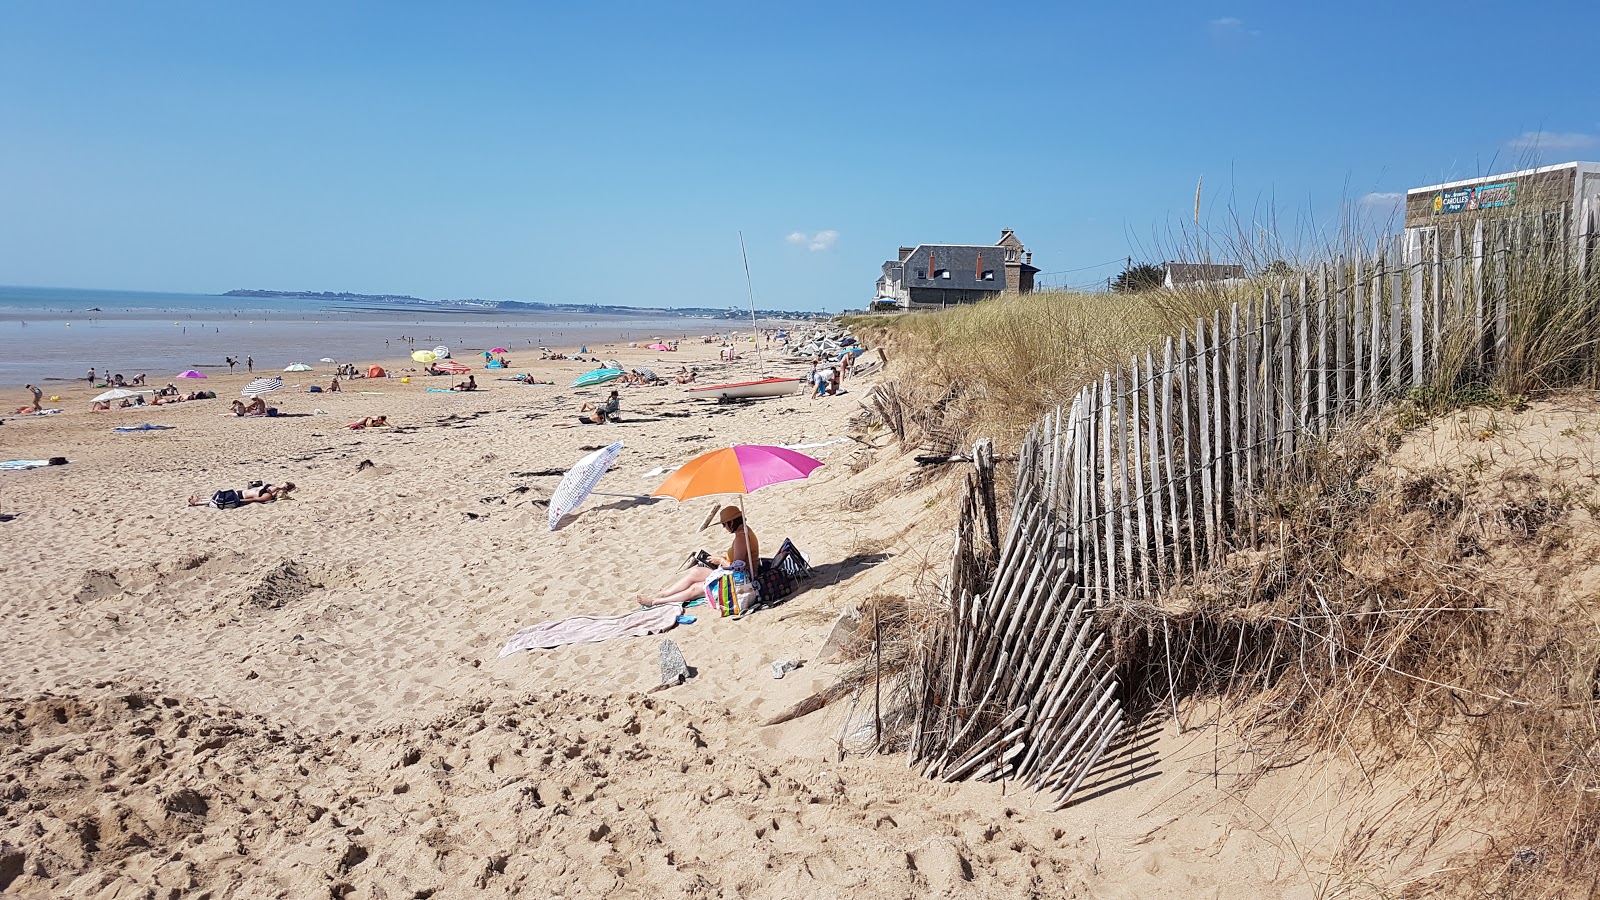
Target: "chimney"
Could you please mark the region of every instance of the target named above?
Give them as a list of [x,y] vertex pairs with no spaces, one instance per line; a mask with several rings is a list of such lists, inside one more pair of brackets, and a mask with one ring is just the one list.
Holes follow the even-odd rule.
[[977,258],[975,272],[975,280],[982,280],[983,261],[981,249],[977,254]]
[[1026,264],[1031,265],[1032,251],[1027,251],[1025,255],[1025,260]]
[[927,275],[929,279],[935,278],[936,261],[935,252],[930,249]]

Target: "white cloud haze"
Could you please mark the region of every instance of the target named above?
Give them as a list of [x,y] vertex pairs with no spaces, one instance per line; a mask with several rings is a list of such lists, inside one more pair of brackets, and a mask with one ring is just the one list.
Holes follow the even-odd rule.
[[1248,28],[1243,20],[1232,16],[1226,16],[1211,20],[1207,23],[1208,31],[1213,38],[1219,40],[1235,40],[1260,35],[1259,31]]
[[811,235],[798,231],[790,233],[786,239],[790,243],[804,246],[812,252],[824,251],[832,247],[839,237],[839,231],[829,229],[817,232]]
[[1600,147],[1600,136],[1590,134],[1532,131],[1527,131],[1507,142],[1511,149],[1519,151],[1546,151],[1556,153],[1561,153]]

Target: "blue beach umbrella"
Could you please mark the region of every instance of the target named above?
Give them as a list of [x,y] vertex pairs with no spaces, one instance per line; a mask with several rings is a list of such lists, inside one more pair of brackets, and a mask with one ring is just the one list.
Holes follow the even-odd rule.
[[600,368],[583,374],[573,381],[570,387],[584,387],[602,384],[621,378],[625,373],[623,369],[617,368]]

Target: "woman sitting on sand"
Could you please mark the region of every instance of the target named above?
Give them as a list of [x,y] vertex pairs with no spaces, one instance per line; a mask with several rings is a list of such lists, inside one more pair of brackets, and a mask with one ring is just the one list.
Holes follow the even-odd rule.
[[732,545],[723,557],[712,556],[701,550],[697,557],[697,564],[685,573],[674,585],[654,596],[639,597],[640,606],[651,607],[672,603],[684,603],[704,595],[704,583],[717,570],[731,567],[735,562],[742,562],[751,578],[755,578],[759,568],[759,543],[757,537],[746,524],[740,508],[728,505],[719,512],[719,521],[733,536]]
[[467,381],[455,385],[452,390],[459,392],[475,391],[477,388],[474,375],[469,375]]
[[579,411],[580,413],[592,410],[597,410],[603,413],[605,420],[613,420],[620,411],[620,398],[618,390],[612,390],[604,402],[597,404],[593,404],[586,402],[581,405]]

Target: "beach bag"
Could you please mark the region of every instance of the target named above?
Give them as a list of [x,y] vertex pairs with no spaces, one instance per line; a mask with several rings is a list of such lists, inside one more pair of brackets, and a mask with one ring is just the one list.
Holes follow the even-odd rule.
[[786,538],[773,558],[763,560],[758,579],[759,597],[762,606],[775,605],[798,590],[798,581],[811,575],[812,571],[805,556]]
[[757,597],[757,588],[742,562],[735,561],[730,568],[716,570],[705,582],[705,594],[708,605],[717,610],[720,616],[739,616],[750,610]]
[[217,490],[211,499],[210,504],[217,509],[233,509],[242,505],[242,494],[238,490],[230,489]]
[[807,558],[789,539],[785,539],[771,562],[771,569],[780,570],[794,579],[803,579],[808,577],[813,573]]

